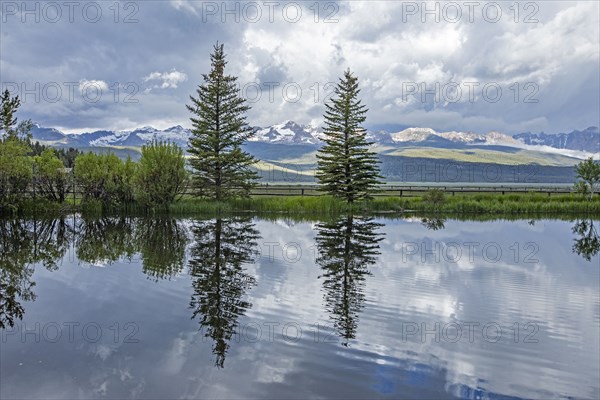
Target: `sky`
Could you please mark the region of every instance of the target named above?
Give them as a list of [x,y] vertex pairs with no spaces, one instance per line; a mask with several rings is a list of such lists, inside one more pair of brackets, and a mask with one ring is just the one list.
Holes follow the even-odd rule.
[[263,127],[290,120],[315,126],[321,125],[325,102],[331,97],[334,86],[347,67],[359,78],[362,102],[369,108],[365,125],[368,129],[394,131],[413,126],[434,128],[439,131],[502,132],[506,133],[533,132],[559,133],[600,125],[600,1],[483,2],[479,1],[434,2],[390,1],[222,2],[171,0],[143,1],[0,1],[0,84],[23,99],[18,116],[71,133],[103,129],[119,130],[147,126],[163,129],[174,125],[191,126],[186,105],[210,67],[209,56],[216,42],[223,43],[228,57],[227,73],[237,76],[241,93],[252,108],[246,117],[250,125]]

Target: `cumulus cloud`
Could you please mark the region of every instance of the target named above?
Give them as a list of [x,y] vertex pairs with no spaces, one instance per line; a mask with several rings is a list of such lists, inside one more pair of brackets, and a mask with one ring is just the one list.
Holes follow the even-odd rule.
[[91,80],[83,79],[79,81],[79,89],[81,93],[85,95],[90,92],[97,92],[101,93],[109,90],[109,86],[106,81],[100,80]]
[[154,88],[160,88],[164,89],[171,88],[177,88],[179,84],[186,81],[189,77],[183,72],[177,71],[175,68],[170,71],[166,72],[153,72],[146,76],[142,78],[143,82],[151,82],[158,81],[159,83],[152,86]]

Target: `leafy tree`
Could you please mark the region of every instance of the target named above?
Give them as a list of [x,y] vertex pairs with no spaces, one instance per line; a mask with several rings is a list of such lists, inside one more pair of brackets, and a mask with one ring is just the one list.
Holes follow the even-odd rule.
[[193,311],[192,318],[201,317],[200,324],[205,337],[209,337],[214,341],[212,351],[216,355],[215,366],[223,368],[230,341],[238,326],[238,319],[253,305],[243,298],[248,289],[255,285],[255,278],[245,271],[244,264],[251,262],[257,252],[255,248],[259,235],[250,219],[237,217],[229,219],[220,219],[196,222],[192,228],[196,244],[192,247],[189,264],[190,272],[192,276],[194,293],[189,306]]
[[575,193],[577,193],[583,196],[584,197],[588,197],[590,193],[589,186],[583,181],[577,181],[574,185],[573,189]]
[[47,148],[40,155],[35,157],[36,187],[40,194],[51,200],[56,201],[63,202],[70,187],[70,174],[65,168],[63,163],[57,156],[55,151],[51,148]]
[[135,197],[138,202],[145,206],[150,208],[161,207],[166,207],[174,201],[185,189],[187,181],[187,173],[185,169],[185,159],[182,150],[175,144],[156,141],[142,147],[142,155],[137,168],[134,181],[135,185]]
[[4,140],[0,141],[0,209],[11,209],[15,210],[17,206],[22,199],[27,190],[32,178],[33,170],[33,160],[27,155],[30,149],[24,142],[13,137],[9,137]]
[[354,339],[358,325],[358,315],[363,306],[364,300],[364,285],[365,277],[370,275],[369,266],[375,263],[379,254],[379,241],[383,240],[382,236],[375,231],[383,225],[374,222],[369,218],[354,217],[350,215],[340,218],[334,222],[318,224],[316,241],[318,246],[318,253],[317,262],[323,270],[323,285],[325,292],[325,303],[339,335],[346,340],[343,344],[347,347],[349,339]]
[[26,141],[22,137],[28,138],[31,125],[31,120],[23,121],[15,128],[17,121],[15,114],[20,105],[20,101],[17,95],[13,99],[6,89],[0,98],[0,129],[4,132],[0,137],[0,209],[15,209],[22,198],[22,195],[26,192],[32,176],[32,161],[28,154],[31,150]]
[[366,131],[362,126],[368,111],[359,98],[358,79],[347,69],[335,89],[331,104],[326,104],[324,138],[325,144],[319,151],[317,155],[318,163],[316,175],[323,190],[336,197],[343,198],[350,204],[356,200],[371,198],[378,184],[382,183],[376,154],[367,148],[374,143],[366,140]]
[[438,188],[434,188],[427,191],[422,197],[422,201],[426,203],[435,207],[438,207],[445,203],[446,200],[444,191]]
[[[592,157],[591,157],[584,161],[583,161],[576,165],[576,172],[577,178],[581,180],[576,183],[575,189],[580,193],[587,194],[590,200],[592,199],[597,188],[600,184],[600,164],[594,161]],[[584,185],[586,189],[584,190]]]
[[203,75],[204,83],[197,88],[197,97],[190,96],[192,104],[186,106],[193,115],[191,119],[193,127],[189,145],[190,163],[193,169],[193,184],[205,194],[217,200],[239,196],[248,196],[258,177],[257,173],[249,168],[258,161],[240,147],[253,135],[253,130],[246,122],[245,114],[250,108],[239,94],[236,82],[238,78],[231,75],[225,75],[226,58],[223,46],[217,43],[211,56],[211,72]]
[[113,153],[101,154],[96,154],[90,153],[78,156],[75,161],[74,174],[76,180],[82,188],[84,199],[85,201],[94,200],[99,201],[105,206],[118,206],[132,202],[133,198],[133,181],[136,168],[136,164],[129,158],[125,161],[123,161]]

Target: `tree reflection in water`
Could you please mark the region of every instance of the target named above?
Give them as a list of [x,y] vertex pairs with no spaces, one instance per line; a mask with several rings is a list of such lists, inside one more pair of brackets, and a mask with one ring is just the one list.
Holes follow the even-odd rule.
[[238,326],[238,320],[252,305],[243,299],[246,292],[255,285],[255,278],[245,271],[244,264],[252,262],[257,254],[257,241],[260,237],[250,218],[233,217],[194,222],[192,229],[195,242],[191,250],[189,265],[194,290],[189,307],[193,310],[192,318],[199,318],[202,332],[213,341],[212,351],[216,356],[215,365],[223,368],[230,341]]
[[57,263],[65,254],[69,245],[68,234],[72,227],[68,227],[64,219],[27,221],[16,219],[0,220],[0,329],[14,326],[15,319],[22,319],[25,311],[21,302],[35,301],[36,296],[33,290],[35,284],[32,280],[34,269],[34,264],[40,263],[49,270],[54,270],[58,268]]
[[365,277],[370,274],[369,267],[376,263],[379,253],[379,241],[383,240],[382,234],[378,234],[376,230],[384,225],[373,222],[372,218],[345,216],[333,222],[321,223],[316,226],[318,253],[317,262],[322,269],[323,286],[325,290],[324,301],[338,335],[344,339],[343,345],[347,346],[350,339],[355,338],[358,325],[358,316],[363,306]]
[[172,218],[159,218],[141,219],[137,225],[136,236],[138,247],[143,264],[143,271],[148,277],[157,281],[161,279],[168,279],[180,273],[184,269],[186,248],[188,241],[188,231],[185,225]]
[[577,235],[572,246],[572,251],[581,256],[586,260],[591,261],[592,257],[596,255],[600,252],[600,236],[595,227],[592,219],[585,219],[581,220],[577,220],[572,228],[572,232]]
[[428,229],[434,231],[444,229],[446,220],[445,218],[437,217],[423,217],[421,220],[421,224]]
[[104,217],[102,218],[83,218],[77,232],[76,246],[77,248],[76,253],[78,260],[94,264],[111,264],[123,257],[131,259],[136,252],[137,245],[135,235],[136,222],[134,218],[128,217]]

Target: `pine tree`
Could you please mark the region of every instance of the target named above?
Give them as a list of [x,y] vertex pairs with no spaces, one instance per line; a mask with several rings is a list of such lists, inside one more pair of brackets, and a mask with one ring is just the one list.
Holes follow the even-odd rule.
[[17,119],[14,115],[21,103],[18,95],[11,99],[10,92],[6,89],[0,98],[0,129],[4,130],[4,131],[7,136],[16,135],[16,133],[12,127],[17,123]]
[[20,106],[21,102],[18,95],[12,98],[7,88],[0,97],[0,131],[4,132],[0,133],[0,137],[2,140],[15,139],[20,141],[31,147],[31,129],[33,125],[31,120],[23,120],[17,126],[17,120],[15,114]]
[[360,125],[365,121],[367,110],[359,98],[358,79],[347,69],[334,91],[335,95],[330,104],[326,104],[325,121],[325,144],[317,153],[318,165],[316,175],[322,190],[326,191],[333,196],[345,199],[349,204],[357,200],[371,198],[376,186],[382,183],[376,154],[367,148],[373,143],[366,140],[366,130]]
[[245,114],[250,108],[245,103],[245,99],[240,97],[236,82],[238,77],[225,74],[224,70],[227,63],[222,44],[217,43],[211,56],[211,70],[209,74],[203,74],[204,83],[197,88],[197,98],[190,96],[192,104],[187,106],[188,110],[195,115],[191,119],[193,126],[189,149],[191,155],[190,163],[194,170],[193,182],[196,187],[201,189],[203,194],[218,200],[239,196],[247,196],[258,178],[257,173],[249,168],[258,160],[240,148],[253,134],[253,130],[246,122]]

